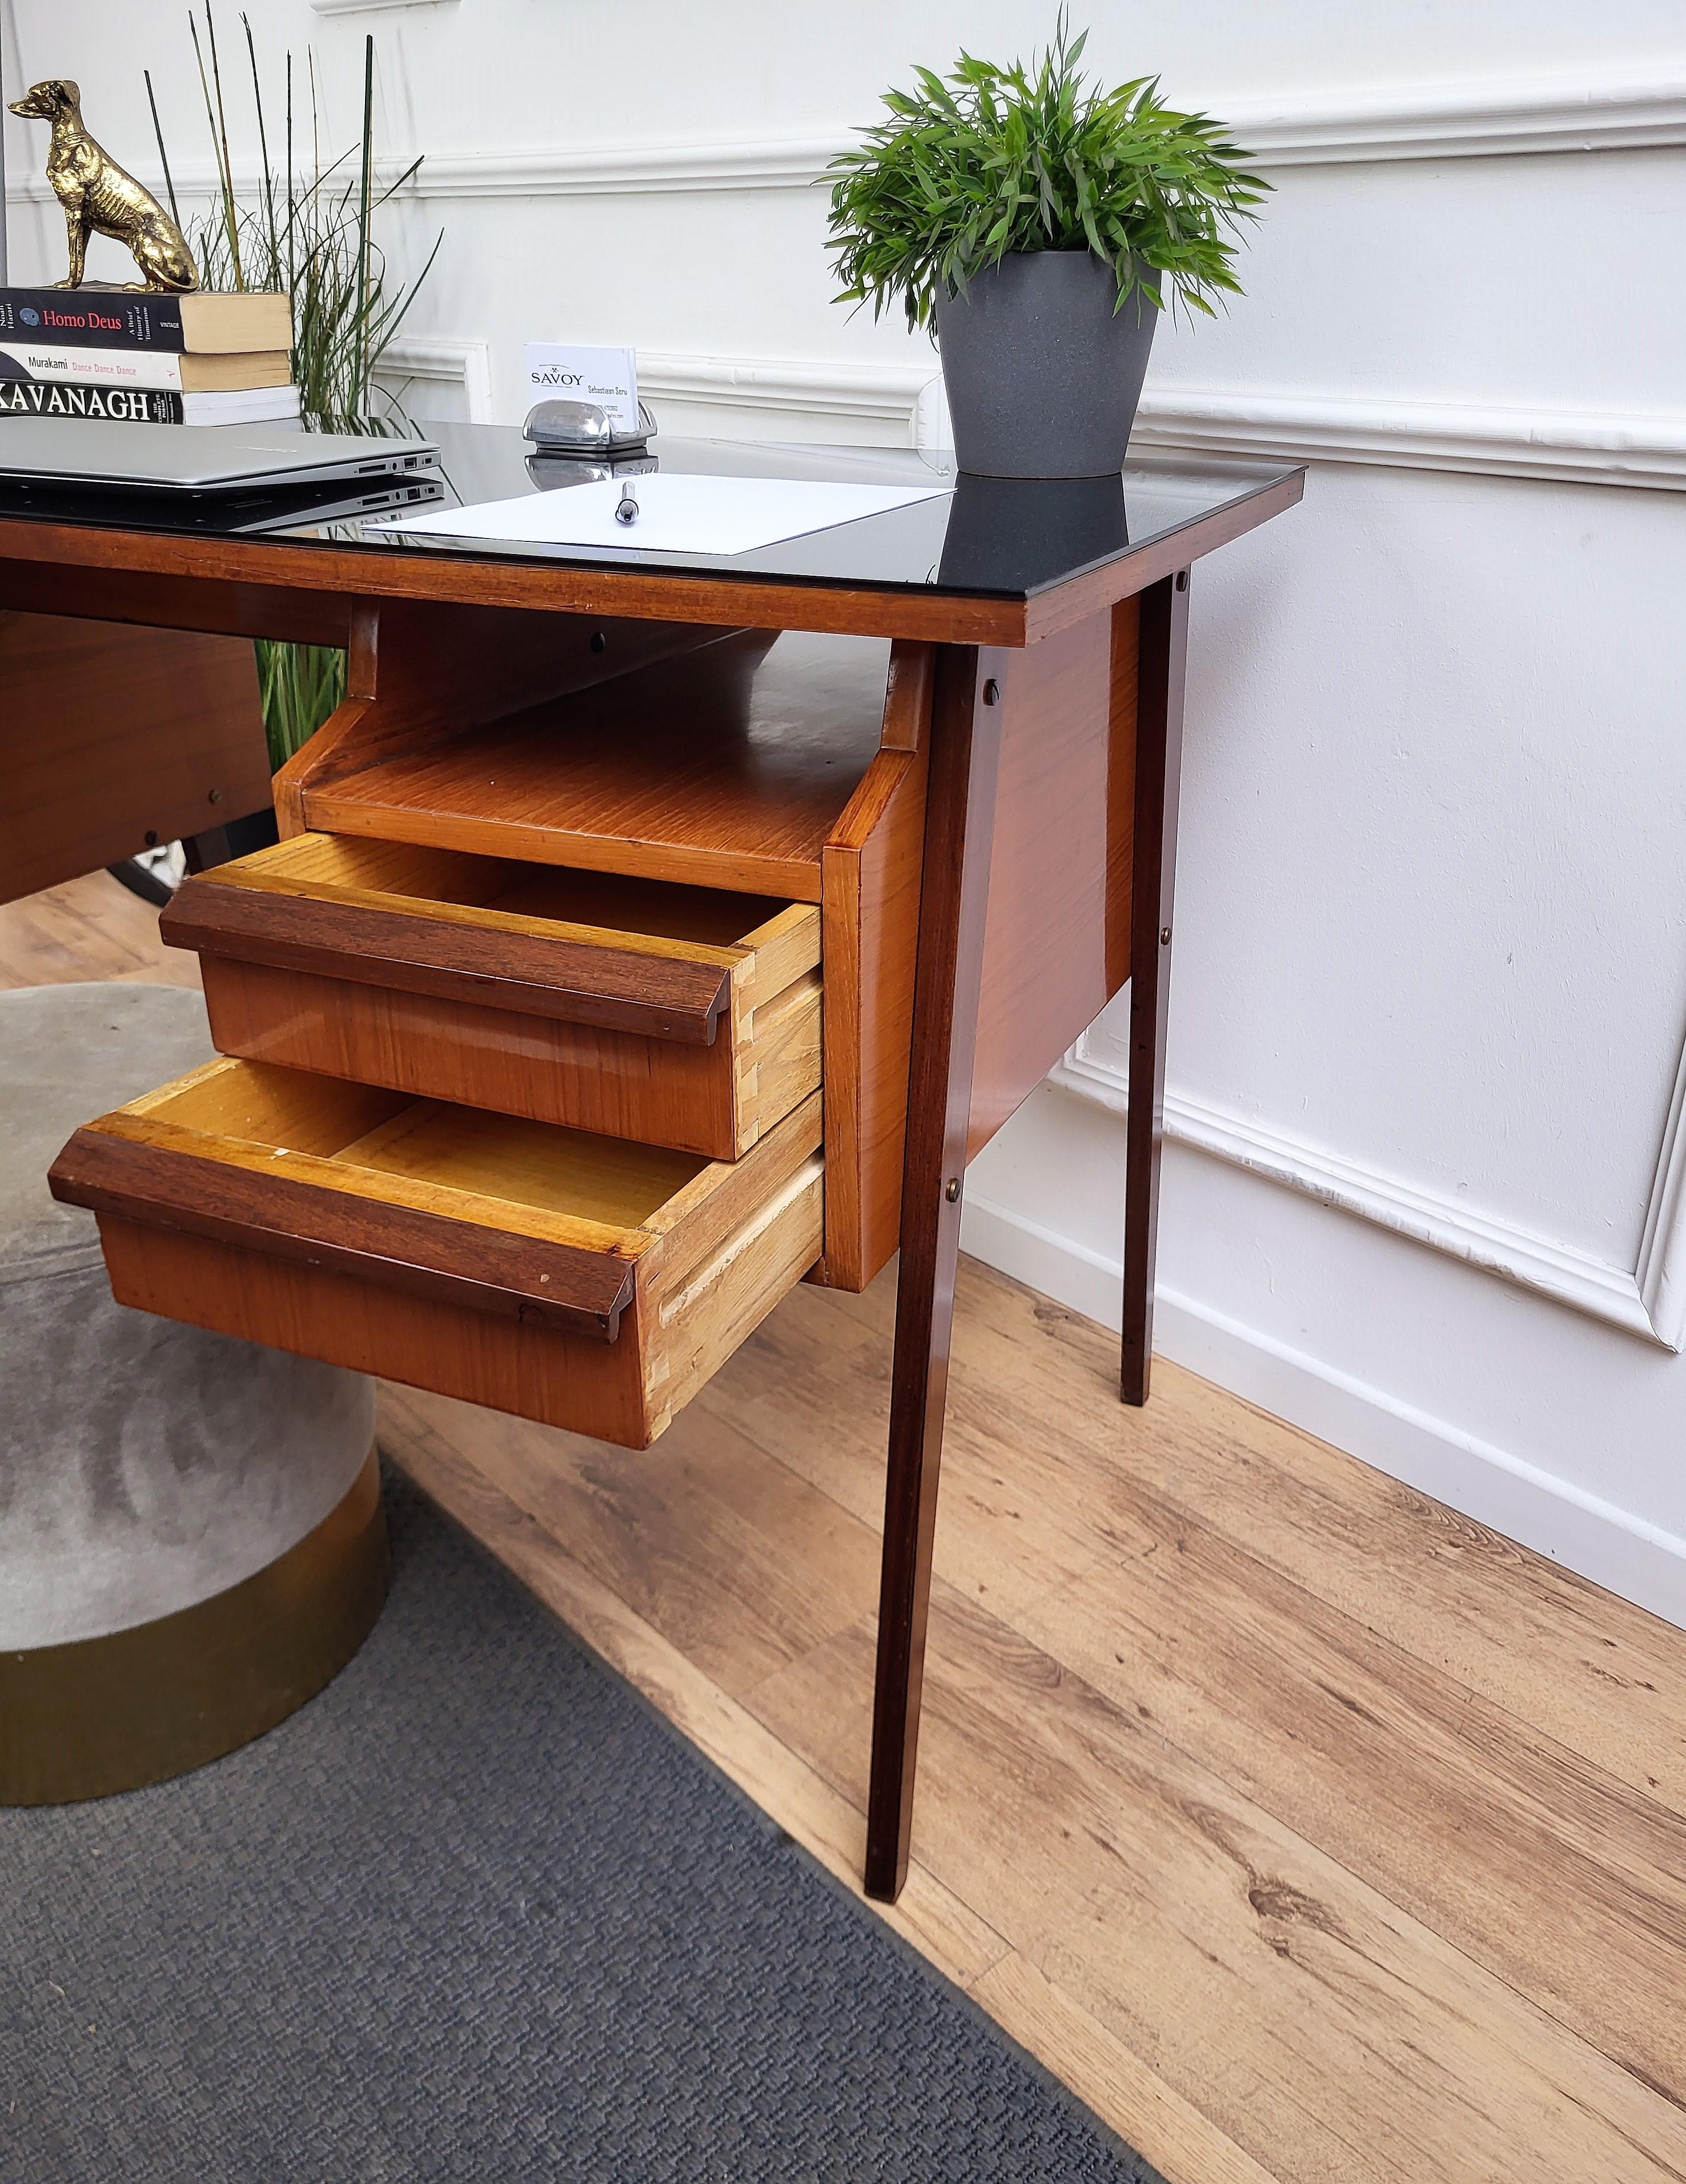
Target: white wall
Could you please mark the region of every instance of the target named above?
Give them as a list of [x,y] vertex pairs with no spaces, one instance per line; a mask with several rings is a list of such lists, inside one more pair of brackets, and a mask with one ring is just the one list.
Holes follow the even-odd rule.
[[[1197,572],[1171,1041],[1159,1334],[1162,1350],[1683,1623],[1686,1615],[1686,759],[1682,677],[1686,564],[1686,25],[1672,0],[1472,10],[1448,0],[1355,10],[1340,0],[1143,10],[1096,0],[1092,57],[1111,75],[1161,70],[1171,93],[1233,117],[1277,184],[1244,270],[1249,294],[1216,326],[1161,332],[1143,415],[1144,441],[1313,457],[1305,506]],[[376,36],[384,148],[429,159],[398,236],[400,262],[442,225],[446,248],[405,341],[417,414],[518,416],[524,337],[634,340],[665,427],[899,442],[932,425],[929,346],[832,306],[815,172],[909,61],[1029,45],[1052,13],[998,0],[830,9],[654,0],[608,16],[543,0],[423,0],[371,8],[277,0],[255,12],[269,47],[314,42],[337,145],[353,128],[363,33]],[[1116,1320],[1121,1170],[1122,1010],[1116,1008],[983,1157],[968,1190],[969,1245],[1082,1309]],[[77,75],[92,126],[150,174],[142,63],[160,83],[178,175],[207,172],[189,49],[174,24],[112,0],[10,0],[7,72]],[[56,214],[40,204],[38,133],[9,122],[15,278],[57,270]],[[226,81],[237,22],[221,19]]]

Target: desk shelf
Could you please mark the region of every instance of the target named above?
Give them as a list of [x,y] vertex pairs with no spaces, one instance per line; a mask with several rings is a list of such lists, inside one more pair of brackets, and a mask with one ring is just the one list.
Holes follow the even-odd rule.
[[823,849],[881,744],[889,644],[877,639],[745,632],[470,731],[398,753],[305,792],[305,816],[312,828],[820,902]]

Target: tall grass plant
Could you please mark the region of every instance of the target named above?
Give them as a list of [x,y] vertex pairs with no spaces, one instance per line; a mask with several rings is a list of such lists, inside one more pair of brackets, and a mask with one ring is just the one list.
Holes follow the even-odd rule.
[[[364,41],[360,134],[357,142],[324,160],[316,59],[307,48],[301,105],[296,110],[294,56],[285,53],[279,131],[265,92],[250,18],[240,15],[261,170],[254,190],[243,197],[236,187],[214,13],[206,0],[203,31],[197,11],[189,10],[189,25],[214,154],[218,192],[209,209],[185,225],[204,288],[219,292],[281,291],[292,298],[292,368],[308,429],[385,436],[411,432],[400,400],[377,385],[375,376],[436,259],[443,236],[437,237],[418,276],[408,283],[394,282],[374,230],[376,215],[416,176],[420,158],[384,184],[376,181],[373,130],[374,40]],[[272,767],[284,765],[331,712],[345,694],[345,655],[336,649],[257,640],[259,685]],[[181,220],[149,73],[146,82],[173,214]]]

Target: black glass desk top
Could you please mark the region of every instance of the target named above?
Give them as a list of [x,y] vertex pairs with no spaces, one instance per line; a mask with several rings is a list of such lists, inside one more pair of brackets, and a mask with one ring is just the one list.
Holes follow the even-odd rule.
[[[955,474],[945,455],[918,451],[658,438],[650,446],[658,467],[670,472],[953,487],[938,497],[742,554],[715,556],[472,540],[376,527],[342,487],[187,498],[58,488],[0,487],[0,517],[163,536],[334,546],[359,554],[424,554],[479,563],[541,563],[627,573],[769,580],[914,593],[1025,600],[1281,487],[1298,474],[1294,465],[1133,456],[1120,476],[1064,482],[999,480]],[[431,505],[470,505],[567,486],[604,471],[537,457],[518,427],[442,424],[422,428],[441,447],[439,479]]]

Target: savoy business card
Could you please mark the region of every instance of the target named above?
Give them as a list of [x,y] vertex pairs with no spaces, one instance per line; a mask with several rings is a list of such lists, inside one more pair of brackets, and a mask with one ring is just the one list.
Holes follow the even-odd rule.
[[531,343],[525,345],[526,373],[532,401],[554,399],[590,402],[601,408],[616,429],[633,433],[637,429],[638,410],[635,351],[626,348]]

